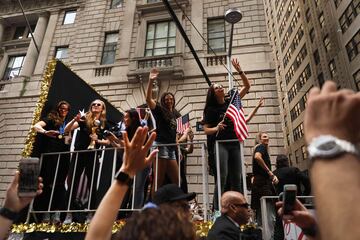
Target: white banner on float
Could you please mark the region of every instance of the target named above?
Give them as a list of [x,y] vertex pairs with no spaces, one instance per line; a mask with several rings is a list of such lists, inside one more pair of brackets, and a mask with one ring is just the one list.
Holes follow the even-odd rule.
[[301,229],[301,228],[296,225],[296,224],[283,221],[284,233],[284,240],[305,240],[306,238]]

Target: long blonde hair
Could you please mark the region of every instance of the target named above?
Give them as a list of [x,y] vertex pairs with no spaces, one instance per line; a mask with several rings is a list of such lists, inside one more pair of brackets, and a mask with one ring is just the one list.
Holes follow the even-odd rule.
[[103,128],[105,127],[106,117],[106,107],[105,103],[102,100],[96,99],[94,101],[93,100],[89,106],[88,112],[85,114],[85,118],[86,126],[90,129],[95,126],[94,125],[95,116],[92,112],[91,109],[94,102],[97,101],[101,103],[102,105],[102,111],[99,119],[101,123],[101,128]]

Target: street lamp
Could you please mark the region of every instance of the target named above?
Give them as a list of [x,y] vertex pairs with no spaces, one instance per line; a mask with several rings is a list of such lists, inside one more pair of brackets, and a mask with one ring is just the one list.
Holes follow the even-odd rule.
[[232,50],[233,32],[234,24],[240,21],[241,20],[243,15],[242,14],[240,10],[236,8],[231,8],[225,12],[225,20],[229,23],[231,24],[230,38],[228,54],[227,59],[228,68],[229,72],[228,73],[229,89],[230,91],[233,87],[232,76],[232,69],[231,58]]

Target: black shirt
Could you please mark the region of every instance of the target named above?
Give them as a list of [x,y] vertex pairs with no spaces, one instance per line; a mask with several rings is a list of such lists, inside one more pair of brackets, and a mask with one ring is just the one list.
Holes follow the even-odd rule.
[[[227,109],[229,105],[229,100],[226,100],[224,104],[219,104],[216,106],[210,107],[205,111],[205,115],[204,122],[210,126],[208,127],[216,127],[223,119]],[[226,117],[225,116],[224,123],[226,126],[223,130],[219,131],[216,137],[216,141],[217,140],[238,139],[235,132],[233,123],[230,118]]]
[[180,115],[175,113],[176,112],[168,112],[170,118],[165,115],[168,113],[164,112],[168,110],[164,109],[157,103],[154,109],[151,110],[153,114],[156,121],[157,129],[156,131],[157,133],[156,141],[162,143],[176,143],[176,127],[177,129],[176,118],[180,117]]
[[[75,143],[75,150],[86,150],[89,145],[91,141],[90,134],[91,136],[92,132],[91,129],[88,128],[85,121],[80,121],[78,122],[80,130],[77,133],[77,135]],[[101,123],[99,127],[97,128],[96,133],[98,135],[98,139],[104,139],[104,134],[103,136],[104,130],[106,130],[109,128],[107,123],[105,121],[105,127],[102,127],[103,124]]]
[[[43,147],[42,145],[43,152],[56,152],[69,151],[70,147],[70,146],[65,144],[64,139],[65,138],[59,139],[58,137],[54,138],[52,137],[44,136]],[[44,121],[46,125],[44,128],[46,131],[53,130],[63,132],[64,129],[66,125],[66,121],[60,126],[56,126],[55,121],[49,118],[46,118],[41,121]]]
[[261,153],[262,157],[262,158],[264,161],[269,170],[271,170],[271,164],[269,155],[266,146],[262,144],[260,144],[255,148],[253,158],[252,164],[253,162],[253,174],[256,175],[260,175],[265,177],[269,177],[268,173],[260,166],[255,158],[255,153],[257,152]]
[[[283,192],[283,186],[287,184],[293,184],[297,185],[298,191],[298,195],[309,195],[311,191],[311,188],[309,178],[297,168],[295,167],[282,167],[277,169],[273,172],[277,177],[279,181],[279,182],[276,186],[277,194]],[[301,191],[301,185],[303,185],[305,191]]]

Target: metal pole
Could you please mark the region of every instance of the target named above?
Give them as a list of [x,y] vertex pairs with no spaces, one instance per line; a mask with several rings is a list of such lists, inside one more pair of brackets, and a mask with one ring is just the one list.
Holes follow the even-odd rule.
[[221,184],[220,167],[220,162],[219,157],[220,159],[219,152],[219,143],[217,140],[215,143],[216,159],[217,175],[216,180],[217,178],[217,193],[213,193],[218,195],[218,210],[221,211]]
[[207,167],[205,157],[205,144],[204,142],[201,146],[202,165],[202,169],[203,185],[203,205],[204,215],[204,219],[205,223],[208,219],[208,215],[207,217],[208,211],[208,195],[209,197],[208,190],[208,182]]
[[232,72],[231,55],[232,57],[232,49],[233,33],[234,25],[235,24],[231,23],[230,38],[228,53],[227,60],[228,70],[228,83],[229,89],[230,91],[233,87]]

